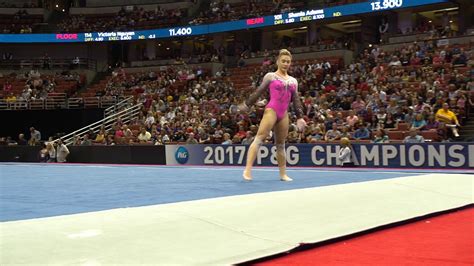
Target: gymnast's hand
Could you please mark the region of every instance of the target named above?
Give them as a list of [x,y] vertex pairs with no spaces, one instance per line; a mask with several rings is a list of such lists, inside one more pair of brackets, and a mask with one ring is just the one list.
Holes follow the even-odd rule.
[[249,108],[245,102],[242,103],[238,105],[238,110],[241,112],[248,112],[249,110]]
[[306,121],[302,118],[301,118],[299,119],[298,119],[296,124],[297,124],[298,131],[300,132],[304,132],[305,128],[307,125]]

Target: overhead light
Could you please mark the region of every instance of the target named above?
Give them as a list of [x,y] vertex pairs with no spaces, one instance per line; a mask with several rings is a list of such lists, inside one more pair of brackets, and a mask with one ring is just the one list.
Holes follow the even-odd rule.
[[369,47],[372,47],[372,44],[369,44]]
[[62,12],[65,12],[65,9],[62,9]]
[[432,23],[432,21],[430,20],[427,22]]
[[168,47],[165,49],[170,50],[170,48]]
[[160,43],[157,45],[161,47],[161,43]]
[[58,8],[59,6],[57,3],[55,7]]
[[453,23],[453,20],[450,20],[449,23]]

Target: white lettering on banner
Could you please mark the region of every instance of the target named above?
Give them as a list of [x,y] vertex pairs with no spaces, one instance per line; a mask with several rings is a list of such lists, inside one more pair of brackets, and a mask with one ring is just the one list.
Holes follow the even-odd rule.
[[370,152],[368,151],[367,146],[361,146],[360,153],[361,161],[361,165],[366,165],[367,161],[374,161],[374,165],[377,166],[379,166],[379,158],[380,158],[379,154],[378,145],[374,145],[373,147],[372,145]]
[[297,165],[299,162],[300,158],[299,153],[299,149],[295,146],[290,146],[286,148],[286,156],[288,164],[293,165]]
[[469,145],[468,148],[469,163],[469,167],[474,167],[474,145]]
[[457,151],[461,151],[465,148],[461,145],[451,145],[453,146],[449,147],[448,154],[453,158],[459,159],[457,161],[450,161],[448,164],[453,167],[460,167],[464,165],[465,161],[465,157],[460,153],[455,152]]
[[215,162],[218,164],[223,164],[225,160],[225,152],[223,147],[222,146],[217,146],[214,152],[215,154]]
[[435,159],[441,168],[446,166],[446,159],[445,155],[446,153],[446,149],[445,145],[438,145],[439,149],[436,149],[436,146],[430,146],[432,145],[428,146],[428,166],[433,167],[435,166]]
[[383,166],[388,166],[389,164],[389,159],[391,159],[396,158],[398,154],[397,149],[395,146],[391,145],[382,145],[382,153],[383,163],[382,161]]
[[336,165],[340,165],[338,157],[340,147],[338,146],[334,146],[335,148],[335,152],[332,152],[331,146],[332,147],[333,147],[332,145],[328,145],[327,147],[326,145],[326,155],[327,165],[332,165],[332,159],[335,159]]
[[[299,163],[299,151],[297,147],[295,146],[290,146],[285,149],[286,157],[286,159],[287,163],[291,165],[295,165]],[[271,148],[271,155],[270,160],[273,165],[278,165],[276,149],[276,145]],[[293,152],[297,152],[296,153],[294,156]]]
[[399,146],[400,148],[399,154],[400,162],[400,166],[406,166],[406,158],[405,147],[406,149],[405,145],[401,145]]
[[212,147],[207,146],[204,148],[204,152],[207,153],[207,154],[204,160],[204,164],[213,164],[212,155],[213,157],[213,151]]
[[320,152],[324,152],[324,148],[318,145],[317,145],[313,147],[311,151],[311,158],[314,165],[323,165],[325,161],[324,159],[318,159],[317,153]]
[[262,158],[266,158],[269,154],[269,151],[267,147],[265,146],[261,146],[257,154],[257,164],[261,164],[262,162]]
[[277,147],[273,146],[272,145],[271,152],[270,160],[273,165],[277,165],[276,152],[276,148]]
[[246,147],[244,146],[237,146],[236,145],[235,150],[239,155],[237,164],[238,163],[239,165],[243,164],[243,160],[245,155]]
[[[425,160],[425,152],[422,146],[418,145],[414,145],[409,147],[408,156],[408,160],[411,166],[421,166],[424,164]],[[417,151],[418,153],[418,160],[416,159],[415,154]]]

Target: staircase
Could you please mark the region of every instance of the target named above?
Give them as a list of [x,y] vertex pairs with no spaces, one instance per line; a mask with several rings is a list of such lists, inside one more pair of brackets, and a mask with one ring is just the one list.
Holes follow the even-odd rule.
[[[105,130],[107,131],[111,129],[115,123],[119,120],[126,124],[138,117],[138,116],[141,111],[143,105],[144,104],[140,103],[119,111],[111,114],[103,119],[89,125],[80,129],[70,133],[62,137],[64,144],[69,145],[73,144],[76,137],[80,139],[91,130],[95,133],[98,133],[101,127],[104,126]],[[59,139],[54,140],[56,143]]]

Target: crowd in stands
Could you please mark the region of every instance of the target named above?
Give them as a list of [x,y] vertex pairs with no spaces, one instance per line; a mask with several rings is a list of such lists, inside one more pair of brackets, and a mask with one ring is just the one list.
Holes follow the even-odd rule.
[[36,8],[40,7],[38,5],[35,1],[33,1],[29,3],[22,3],[24,4],[20,6],[16,4],[18,3],[13,3],[9,1],[10,2],[0,2],[0,8],[20,8],[18,7],[25,8]]
[[[312,143],[322,141],[337,141],[344,136],[353,140],[380,143],[403,139],[407,142],[423,142],[425,138],[435,141],[455,140],[458,136],[458,130],[468,114],[468,108],[474,104],[469,93],[474,90],[471,68],[465,67],[474,65],[472,50],[466,51],[458,45],[438,47],[433,40],[407,45],[390,53],[377,46],[366,49],[353,63],[338,69],[325,60],[294,61],[291,72],[298,80],[308,126],[304,132],[298,132],[295,125],[296,117],[290,112],[291,123],[288,143]],[[160,71],[128,74],[122,69],[115,70],[101,94],[115,96],[122,95],[126,92],[136,96],[136,100],[143,103],[143,110],[137,118],[127,124],[119,120],[109,129],[102,128],[99,132],[90,131],[85,138],[76,138],[73,145],[162,144],[174,142],[193,143],[250,144],[256,133],[266,102],[265,96],[247,113],[240,112],[237,107],[260,83],[265,73],[275,70],[275,56],[271,54],[258,66],[248,66],[255,73],[250,76],[251,89],[236,89],[231,79],[234,69],[220,71],[212,77],[204,69],[193,69],[185,65],[168,67]],[[272,142],[272,135],[266,140]],[[402,132],[401,136],[394,134]]]
[[29,33],[33,32],[32,26],[36,23],[43,21],[42,15],[29,15],[27,9],[19,9],[15,14],[11,15],[2,15],[0,19],[0,25],[1,33],[22,33],[20,34]]
[[280,13],[291,12],[297,8],[301,8],[305,4],[300,1],[276,0],[277,1],[257,0],[245,1],[233,3],[227,3],[221,0],[215,0],[210,2],[209,8],[202,12],[188,23],[191,25],[195,25],[219,22],[222,21],[228,21],[251,18]]
[[[71,94],[79,88],[84,85],[85,78],[76,72],[63,71],[59,73],[46,75],[37,70],[30,70],[32,71],[21,73],[13,73],[6,75],[0,74],[0,85],[2,88],[0,95],[8,103],[14,103],[20,101],[28,101],[40,99],[46,99],[50,93],[57,92],[63,92]],[[62,84],[68,84],[68,87],[63,87]]]
[[113,31],[125,31],[131,29],[146,29],[163,27],[171,25],[176,25],[187,11],[179,9],[166,10],[157,5],[156,10],[145,10],[141,7],[133,6],[133,9],[130,10],[124,7],[121,8],[118,13],[114,14],[84,15],[72,15],[57,25],[61,32],[90,32]]
[[[389,141],[390,132],[399,130],[403,126],[406,133],[406,141],[422,140],[425,131],[431,131],[430,139],[437,141],[455,139],[458,135],[457,130],[467,115],[467,108],[473,103],[468,94],[474,87],[471,77],[465,66],[472,63],[472,51],[467,52],[457,46],[445,47],[436,47],[435,42],[416,43],[392,52],[385,52],[376,46],[367,50],[353,63],[342,69],[334,69],[328,62],[316,60],[295,63],[292,70],[292,75],[298,78],[300,92],[303,98],[308,126],[305,132],[298,132],[293,124],[287,141],[292,142],[336,141],[342,137],[358,140],[381,142]],[[140,94],[139,101],[144,102],[143,116],[128,125],[118,123],[114,129],[99,138],[99,142],[109,144],[116,143],[144,143],[163,144],[169,142],[208,143],[248,143],[255,134],[266,100],[262,99],[249,114],[241,113],[237,110],[237,105],[252,91],[245,90],[236,91],[229,77],[230,73],[216,77],[189,79],[184,91],[162,91],[158,93],[150,91]],[[255,70],[255,74],[250,77],[254,87],[259,84],[264,74],[275,68],[271,57]]]

